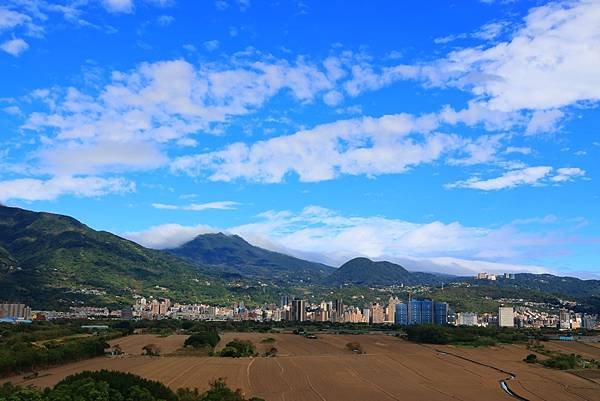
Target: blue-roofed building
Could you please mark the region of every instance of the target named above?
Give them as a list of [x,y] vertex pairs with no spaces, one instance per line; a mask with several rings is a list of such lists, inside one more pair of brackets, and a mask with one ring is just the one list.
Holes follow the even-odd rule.
[[441,302],[435,302],[431,300],[411,300],[406,303],[400,303],[395,306],[395,318],[396,324],[402,325],[427,324],[446,325],[448,320],[448,304]]

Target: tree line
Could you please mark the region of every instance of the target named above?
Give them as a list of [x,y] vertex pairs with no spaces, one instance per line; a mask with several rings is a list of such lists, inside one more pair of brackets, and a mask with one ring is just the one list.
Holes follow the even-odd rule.
[[21,388],[8,383],[0,387],[0,401],[265,401],[259,398],[254,397],[247,399],[240,390],[234,391],[228,387],[223,379],[218,379],[210,384],[210,388],[205,392],[201,392],[196,389],[179,389],[175,392],[159,382],[145,379],[133,374],[114,371],[101,370],[93,372],[87,371],[67,377],[51,389],[40,390],[33,388]]

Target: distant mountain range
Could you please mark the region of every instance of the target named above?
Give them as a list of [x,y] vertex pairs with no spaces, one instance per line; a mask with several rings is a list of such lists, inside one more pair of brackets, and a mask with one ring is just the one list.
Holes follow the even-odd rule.
[[348,261],[330,275],[327,280],[330,284],[339,285],[343,284],[366,285],[387,285],[402,284],[407,285],[430,284],[439,284],[451,281],[454,277],[431,273],[415,272],[411,272],[399,265],[385,261],[373,261],[367,258],[359,257]]
[[595,296],[600,298],[600,280],[582,280],[578,278],[557,276],[549,274],[542,274],[520,273],[515,275],[515,279],[508,279],[500,278],[495,281],[479,280],[470,279],[470,281],[479,283],[483,282],[488,285],[506,288],[525,289],[557,295],[570,296],[578,299]]
[[[238,236],[219,233],[201,235],[174,249],[164,251],[152,250],[108,232],[93,230],[71,217],[48,213],[35,212],[0,205],[0,301],[18,300],[37,307],[64,307],[79,303],[114,305],[130,303],[134,292],[196,302],[225,303],[244,297],[260,296],[265,301],[276,297],[278,291],[288,288],[332,288],[344,285],[363,286],[416,285],[420,284],[437,285],[454,281],[464,281],[481,286],[528,290],[572,298],[600,300],[600,280],[587,280],[549,275],[517,274],[515,279],[500,279],[494,282],[432,273],[412,272],[397,264],[360,258],[350,260],[337,269],[323,264],[308,261],[254,246]],[[258,282],[268,283],[270,293]]]
[[165,251],[200,267],[210,266],[213,273],[218,274],[224,278],[245,278],[265,280],[275,280],[287,282],[303,282],[320,281],[334,272],[335,268],[325,265],[304,260],[251,245],[242,238],[236,235],[226,235],[222,233],[199,235],[192,240],[174,249]]

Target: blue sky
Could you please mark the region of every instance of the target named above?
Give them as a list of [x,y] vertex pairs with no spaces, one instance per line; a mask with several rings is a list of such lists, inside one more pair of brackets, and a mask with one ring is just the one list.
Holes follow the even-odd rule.
[[335,265],[357,255],[399,262],[410,269],[465,274],[480,271],[529,271],[600,277],[600,190],[598,184],[600,150],[600,1],[517,1],[405,2],[216,0],[212,1],[126,0],[49,2],[33,0],[7,0],[0,8],[0,203],[71,215],[96,229],[108,230],[154,248],[174,247],[201,233],[220,231],[239,234],[254,244]]

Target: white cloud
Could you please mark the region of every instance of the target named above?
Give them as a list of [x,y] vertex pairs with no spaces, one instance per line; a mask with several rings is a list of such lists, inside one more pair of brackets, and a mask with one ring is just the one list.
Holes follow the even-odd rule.
[[217,9],[222,11],[227,9],[229,6],[229,2],[226,0],[215,0],[214,4]]
[[550,182],[560,183],[573,180],[575,178],[585,176],[585,171],[579,168],[558,168],[554,174],[554,169],[549,166],[536,166],[534,167],[526,167],[509,170],[499,177],[488,179],[482,179],[478,177],[473,177],[467,180],[453,183],[446,186],[449,188],[464,188],[477,189],[487,191],[492,191],[512,188],[527,185],[541,185]]
[[[247,180],[272,183],[282,182],[287,174],[292,172],[298,175],[301,181],[312,182],[332,179],[342,174],[359,175],[374,175],[404,172],[411,167],[436,160],[445,153],[460,146],[462,142],[459,137],[452,135],[429,133],[436,123],[435,116],[414,117],[406,113],[375,118],[367,118],[339,121],[329,124],[325,124],[287,136],[282,136],[248,145],[241,143],[233,143],[223,150],[191,156],[184,156],[175,160],[172,164],[173,171],[182,171],[192,175],[208,175],[209,179],[216,181],[229,181],[242,178]],[[422,131],[426,134],[413,137],[408,134]]]
[[343,100],[343,96],[340,92],[336,91],[331,91],[326,93],[323,97],[323,101],[329,106],[333,106],[337,105]]
[[579,168],[558,168],[555,176],[551,177],[551,181],[558,183],[569,181],[571,181],[575,178],[584,177],[586,173],[583,169]]
[[46,148],[35,153],[35,157],[39,160],[40,168],[43,172],[57,174],[95,174],[105,172],[110,172],[130,170],[145,170],[158,168],[169,160],[153,144],[146,142],[105,142],[82,145],[68,141],[65,145]]
[[175,18],[173,16],[169,15],[162,15],[157,18],[157,23],[161,26],[165,27],[170,25],[174,22]]
[[112,193],[122,193],[133,192],[135,189],[135,184],[122,178],[81,177],[61,176],[45,180],[25,178],[19,179],[0,181],[0,201],[15,200],[35,201],[48,200],[53,200],[63,195],[72,195],[80,197],[93,197],[100,196]]
[[[437,271],[458,274],[471,274],[482,270],[495,272],[514,271],[526,271],[543,272],[548,270],[540,266],[521,264],[520,260],[545,252],[554,252],[563,241],[560,235],[552,233],[533,235],[517,230],[517,226],[510,225],[492,229],[465,226],[457,222],[446,223],[438,221],[427,223],[417,223],[377,216],[363,217],[348,217],[329,209],[316,206],[310,206],[297,213],[286,211],[270,211],[260,214],[258,222],[229,228],[221,231],[242,236],[254,245],[337,266],[354,257],[363,256],[378,260],[388,260],[400,263],[412,270]],[[147,246],[160,249],[176,247],[203,233],[220,231],[212,227],[204,226],[183,226],[174,224],[151,227],[147,230],[133,233],[126,233],[126,237]]]
[[506,112],[495,110],[491,110],[481,103],[470,101],[465,109],[456,110],[446,104],[438,114],[440,121],[447,124],[454,125],[461,123],[471,127],[479,124],[483,124],[484,128],[489,131],[509,130],[515,126],[521,126],[527,124],[527,119],[519,113],[515,112]]
[[8,106],[3,108],[3,111],[11,115],[17,116],[21,114],[21,109],[17,106]]
[[144,246],[155,249],[165,249],[174,248],[183,244],[193,239],[200,234],[212,233],[216,231],[209,226],[204,225],[190,226],[184,226],[177,224],[165,224],[163,225],[153,226],[146,230],[142,231],[124,233],[123,236]]
[[28,49],[29,47],[28,43],[22,39],[18,38],[13,38],[13,39],[6,41],[0,45],[0,49],[9,54],[15,57],[19,57],[22,53]]
[[559,128],[559,124],[565,114],[559,110],[554,109],[550,110],[535,111],[532,116],[526,128],[525,132],[527,135],[531,135],[541,133],[551,133],[557,131]]
[[203,44],[206,50],[210,52],[214,51],[218,49],[220,45],[220,42],[217,40],[212,40],[208,41],[205,41]]
[[495,39],[503,33],[509,24],[505,21],[497,21],[495,22],[487,23],[478,30],[476,32],[472,33],[472,37],[483,40],[490,41]]
[[289,173],[297,174],[301,182],[312,182],[330,180],[343,175],[361,175],[372,176],[403,173],[416,166],[439,161],[448,156],[447,163],[457,165],[469,165],[493,162],[501,146],[504,135],[482,136],[473,140],[455,135],[434,132],[440,125],[464,122],[473,124],[489,117],[482,113],[474,115],[455,112],[449,117],[448,109],[439,114],[429,114],[418,117],[408,114],[387,115],[377,118],[367,117],[337,121],[333,123],[319,125],[313,128],[251,144],[234,143],[221,150],[179,157],[172,162],[171,167],[173,171],[186,173],[192,176],[205,176],[214,181],[230,181],[238,179],[270,183],[281,183]]
[[107,11],[114,13],[129,13],[133,12],[134,6],[133,0],[103,0],[103,4]]
[[510,111],[528,109],[554,109],[584,101],[600,101],[600,69],[596,68],[600,63],[600,23],[600,2],[593,0],[552,2],[530,10],[521,28],[515,32],[511,39],[492,46],[464,48],[450,53],[445,59],[425,67],[422,71],[434,85],[450,85],[469,89],[493,110]]
[[[162,166],[169,158],[160,151],[170,145],[199,146],[198,133],[222,133],[231,119],[254,112],[277,94],[284,92],[300,103],[312,102],[320,96],[326,104],[335,104],[343,99],[343,78],[351,93],[378,86],[389,78],[358,79],[356,69],[349,73],[344,68],[348,60],[331,56],[319,65],[300,57],[293,62],[271,59],[257,61],[254,56],[235,56],[232,65],[210,64],[197,66],[182,60],[145,63],[128,72],[113,72],[111,82],[94,93],[84,93],[74,88],[38,90],[33,98],[42,100],[47,110],[31,113],[22,127],[39,135],[45,146],[33,154],[39,171],[63,174],[93,174],[150,169]],[[516,113],[490,110],[475,102],[470,102],[467,108],[458,111],[446,105],[438,114],[427,114],[420,117],[402,114],[339,121],[252,144],[234,143],[224,149],[179,157],[171,165],[173,171],[182,171],[192,175],[207,175],[211,180],[230,181],[238,178],[263,182],[281,182],[288,173],[297,174],[302,181],[319,181],[332,179],[344,174],[373,176],[402,173],[419,164],[436,162],[449,155],[450,164],[472,165],[493,162],[506,137],[502,135],[487,135],[472,139],[436,132],[436,128],[465,124],[471,127],[482,124],[489,130],[503,130],[524,122]]]
[[382,67],[381,69],[375,70],[372,65],[364,63],[353,64],[351,68],[351,78],[344,83],[344,88],[350,96],[357,96],[363,92],[376,90],[389,85],[399,80],[408,79],[413,79],[419,77],[419,68],[414,66],[404,65]]
[[481,136],[469,142],[465,143],[461,150],[469,156],[459,158],[451,159],[448,164],[461,165],[470,165],[488,163],[494,160],[499,150],[502,146],[502,141],[507,137],[502,134],[492,135],[493,136],[485,135]]
[[524,147],[508,146],[505,151],[505,153],[509,154],[512,153],[517,153],[525,155],[531,154],[532,153],[532,149],[528,147]]
[[229,118],[247,114],[261,106],[270,98],[285,90],[300,102],[313,101],[317,95],[331,88],[333,84],[320,69],[300,59],[293,63],[281,59],[271,63],[256,61],[228,68],[211,65],[195,66],[182,60],[148,63],[144,63],[129,73],[113,72],[113,81],[95,95],[85,94],[72,87],[62,91],[53,91],[49,96],[55,100],[47,113],[39,112],[31,114],[24,128],[38,131],[47,130],[57,132],[56,137],[62,140],[80,139],[106,141],[150,140],[160,142],[174,141],[201,131],[210,131],[211,124],[226,122]]
[[434,43],[439,44],[444,44],[459,40],[471,38],[489,41],[496,39],[499,36],[507,29],[508,23],[504,21],[498,21],[486,24],[480,28],[476,31],[471,33],[465,33],[453,34],[438,38],[434,39]]
[[31,19],[28,15],[5,8],[0,8],[0,31],[12,29],[25,23],[31,21]]
[[545,166],[539,166],[535,167],[530,167],[508,171],[501,176],[494,178],[485,180],[475,177],[469,179],[465,181],[461,181],[448,185],[449,188],[466,188],[477,189],[487,191],[506,189],[524,185],[530,185],[537,184],[551,173],[553,167]]
[[235,210],[240,203],[233,201],[214,201],[216,202],[200,203],[193,203],[186,205],[177,205],[158,203],[153,203],[152,206],[157,209],[174,210],[198,211],[211,210]]

